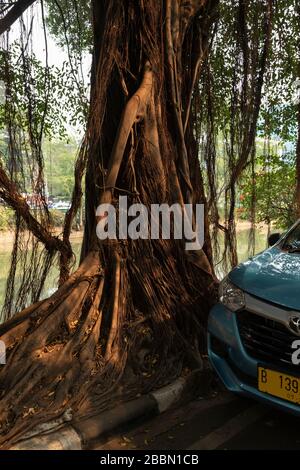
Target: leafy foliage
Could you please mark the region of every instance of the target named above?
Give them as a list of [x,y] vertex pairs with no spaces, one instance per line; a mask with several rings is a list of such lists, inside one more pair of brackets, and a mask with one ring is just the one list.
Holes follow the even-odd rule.
[[250,218],[253,184],[255,188],[256,208],[256,221],[267,223],[274,222],[276,227],[285,229],[291,226],[295,222],[296,214],[296,209],[294,197],[295,181],[295,154],[293,153],[287,153],[281,156],[277,154],[270,154],[267,158],[267,166],[265,155],[258,158],[256,171],[252,180],[252,176],[244,177],[244,181],[240,187],[240,205],[244,212],[240,212],[246,220]]
[[0,107],[0,128],[5,128],[9,119],[8,114],[13,118],[16,125],[28,135],[30,126],[38,127],[43,123],[43,133],[45,137],[60,136],[61,139],[68,139],[68,124],[83,130],[86,121],[87,107],[87,89],[82,84],[79,90],[75,89],[71,68],[68,62],[64,62],[61,68],[54,66],[45,67],[33,54],[25,56],[18,43],[11,44],[10,51],[0,51],[0,80],[6,83],[6,100]]
[[91,2],[88,0],[47,0],[46,3],[48,8],[47,25],[51,33],[59,46],[66,47],[66,36],[68,39],[70,50],[73,54],[74,53],[79,59],[83,51],[91,51],[93,42],[92,38],[91,19]]
[[14,213],[12,209],[5,207],[0,205],[0,231],[4,231],[10,229],[8,228],[13,228],[14,224]]
[[51,196],[63,199],[70,199],[72,194],[74,182],[74,167],[77,151],[77,143],[69,138],[69,142],[66,142],[55,140],[48,141],[44,143],[45,172],[47,179],[48,187],[48,191]]

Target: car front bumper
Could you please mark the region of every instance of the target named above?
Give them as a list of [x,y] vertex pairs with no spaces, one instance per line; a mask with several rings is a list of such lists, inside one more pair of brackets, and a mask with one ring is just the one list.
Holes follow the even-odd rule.
[[221,304],[216,304],[212,309],[209,316],[208,325],[208,352],[210,361],[219,376],[228,390],[245,396],[252,397],[258,400],[294,414],[300,416],[300,405],[294,404],[287,401],[259,391],[257,387],[257,369],[259,364],[274,369],[272,365],[260,362],[248,355],[244,348],[239,333],[236,315]]

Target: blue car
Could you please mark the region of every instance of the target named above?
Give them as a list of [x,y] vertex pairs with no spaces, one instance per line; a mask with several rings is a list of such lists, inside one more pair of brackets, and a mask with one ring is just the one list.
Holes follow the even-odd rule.
[[273,234],[269,239],[270,248],[234,268],[219,285],[219,301],[211,310],[208,322],[208,352],[211,363],[226,387],[231,391],[254,398],[300,416],[300,219],[285,235]]

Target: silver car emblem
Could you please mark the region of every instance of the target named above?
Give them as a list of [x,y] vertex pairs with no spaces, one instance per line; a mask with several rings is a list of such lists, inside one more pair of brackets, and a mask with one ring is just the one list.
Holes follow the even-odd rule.
[[289,319],[289,328],[294,332],[299,335],[300,335],[300,317],[298,316],[291,316]]

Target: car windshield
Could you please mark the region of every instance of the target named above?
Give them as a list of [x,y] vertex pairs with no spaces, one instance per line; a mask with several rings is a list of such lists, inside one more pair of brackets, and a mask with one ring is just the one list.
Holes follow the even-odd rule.
[[300,222],[285,238],[283,242],[282,248],[287,250],[290,251],[300,251]]

